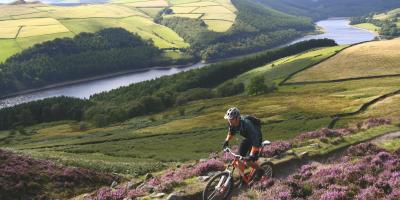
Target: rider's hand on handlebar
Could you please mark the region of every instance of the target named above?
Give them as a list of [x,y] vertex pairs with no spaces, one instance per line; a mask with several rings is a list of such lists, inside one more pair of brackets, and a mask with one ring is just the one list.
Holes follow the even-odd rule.
[[259,158],[255,155],[251,155],[246,157],[245,156],[244,160],[249,161],[253,161],[253,162],[257,160]]

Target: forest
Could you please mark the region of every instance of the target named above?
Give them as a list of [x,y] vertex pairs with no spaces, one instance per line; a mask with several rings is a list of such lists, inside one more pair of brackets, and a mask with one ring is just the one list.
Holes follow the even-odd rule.
[[122,28],[108,28],[95,33],[81,33],[72,38],[61,38],[35,45],[7,59],[5,63],[0,64],[0,96],[19,91],[65,81],[74,80],[126,70],[140,69],[157,65],[163,65],[174,64],[173,60],[161,59],[162,51],[155,47],[151,41],[143,40],[141,37]]

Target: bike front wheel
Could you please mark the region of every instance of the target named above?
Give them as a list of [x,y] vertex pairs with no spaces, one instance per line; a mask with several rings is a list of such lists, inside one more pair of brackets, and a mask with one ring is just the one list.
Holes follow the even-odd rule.
[[229,198],[229,196],[233,189],[233,177],[227,172],[220,172],[212,177],[208,182],[203,192],[203,200],[224,200]]

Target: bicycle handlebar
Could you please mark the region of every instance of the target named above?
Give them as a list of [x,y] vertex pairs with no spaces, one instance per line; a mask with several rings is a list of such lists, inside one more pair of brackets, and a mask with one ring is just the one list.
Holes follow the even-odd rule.
[[228,147],[227,147],[223,150],[226,152],[230,153],[231,154],[236,158],[241,159],[239,160],[244,160],[244,157],[240,155],[233,153],[231,149]]

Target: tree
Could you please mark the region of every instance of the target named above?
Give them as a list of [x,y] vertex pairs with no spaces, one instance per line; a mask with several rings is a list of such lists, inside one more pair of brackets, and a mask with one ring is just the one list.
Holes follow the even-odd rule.
[[257,76],[253,78],[252,78],[248,87],[248,93],[251,95],[257,95],[263,93],[268,92],[269,88],[265,83],[265,79],[264,76]]

